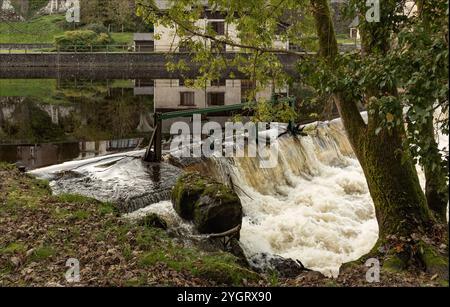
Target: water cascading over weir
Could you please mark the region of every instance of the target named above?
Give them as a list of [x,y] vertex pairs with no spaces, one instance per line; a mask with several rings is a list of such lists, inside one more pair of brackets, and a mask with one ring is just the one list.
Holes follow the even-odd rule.
[[[377,239],[378,229],[373,205],[362,170],[346,137],[340,119],[325,123],[314,123],[305,128],[306,136],[284,135],[277,140],[279,148],[276,168],[260,168],[259,158],[221,158],[202,159],[196,163],[188,163],[187,169],[205,173],[227,184],[231,184],[241,199],[244,210],[244,217],[240,239],[241,245],[250,263],[256,266],[264,266],[266,259],[272,255],[299,260],[307,267],[330,276],[337,276],[341,264],[356,259],[370,251]],[[40,177],[48,178],[55,193],[78,193],[104,200],[115,201],[130,218],[150,213],[158,213],[168,221],[169,226],[187,232],[193,229],[178,217],[169,201],[171,188],[182,171],[180,163],[147,164],[141,161],[143,150],[129,153],[83,161],[72,162],[32,172]]]

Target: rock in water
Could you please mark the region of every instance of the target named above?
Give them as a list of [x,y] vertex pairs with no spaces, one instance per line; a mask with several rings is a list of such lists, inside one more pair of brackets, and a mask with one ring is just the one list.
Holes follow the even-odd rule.
[[188,220],[192,220],[194,216],[194,207],[196,202],[197,202],[204,191],[207,185],[207,178],[203,177],[197,173],[186,173],[179,178],[172,192],[172,201],[174,208],[178,215],[184,219]]
[[219,183],[215,183],[210,185],[206,188],[198,201],[196,202],[194,210],[194,223],[198,231],[205,234],[222,233],[232,229],[242,224],[243,211],[241,202],[236,193],[224,185]]
[[189,220],[193,220],[196,227],[199,232],[205,234],[213,234],[222,233],[232,229],[242,224],[243,211],[241,201],[235,192],[226,186],[201,175],[198,173],[187,173],[180,177],[172,193],[172,200],[175,211],[184,219]]

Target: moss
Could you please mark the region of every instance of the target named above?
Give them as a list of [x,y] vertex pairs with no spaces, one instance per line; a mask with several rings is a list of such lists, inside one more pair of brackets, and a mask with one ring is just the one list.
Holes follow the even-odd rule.
[[80,220],[84,220],[89,218],[91,214],[89,211],[85,210],[76,210],[75,212],[71,214],[71,219]]
[[47,259],[51,257],[56,253],[53,247],[49,246],[44,246],[37,248],[33,253],[31,259],[34,261],[42,261]]
[[230,188],[223,184],[218,183],[214,183],[207,186],[201,196],[205,196],[218,197],[225,202],[240,202],[240,200],[236,193],[230,189]]
[[222,184],[214,182],[206,187],[199,200],[196,202],[194,210],[194,223],[197,229],[201,233],[221,233],[232,229],[240,225],[241,226],[243,213],[242,205],[239,198],[236,193],[226,186]]
[[87,197],[82,195],[74,194],[62,194],[57,197],[60,202],[70,203],[83,204],[99,203],[98,201],[92,198]]
[[175,211],[183,218],[188,220],[192,220],[193,216],[194,208],[195,204],[207,186],[208,184],[208,179],[204,177],[197,173],[186,173],[179,178],[173,190],[172,195],[172,200],[174,207]]
[[395,273],[403,271],[407,266],[405,262],[399,257],[394,255],[390,256],[384,261],[382,268],[384,270]]
[[22,243],[18,242],[14,242],[2,248],[0,246],[0,255],[6,255],[22,253],[26,251],[26,246]]
[[191,249],[178,249],[175,245],[173,250],[156,250],[145,254],[141,257],[140,264],[143,266],[152,266],[158,263],[163,263],[170,268],[180,272],[184,270],[188,271],[195,276],[213,281],[220,284],[235,285],[242,285],[244,280],[249,281],[255,281],[261,279],[261,276],[254,272],[244,268],[237,264],[237,259],[233,256],[223,253],[219,253],[206,255],[197,250]]
[[419,255],[428,273],[433,274],[438,274],[440,277],[448,280],[448,268],[449,270],[448,261],[448,257],[445,257],[438,252],[435,248],[430,245],[420,241],[419,246]]
[[119,213],[118,209],[114,204],[110,203],[101,203],[98,209],[100,215],[108,215],[112,214],[115,215]]

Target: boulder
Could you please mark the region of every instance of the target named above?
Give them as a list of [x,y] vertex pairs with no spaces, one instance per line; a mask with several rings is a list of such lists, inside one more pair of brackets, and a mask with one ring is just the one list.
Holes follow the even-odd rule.
[[270,255],[266,253],[263,253],[254,255],[249,259],[249,263],[252,268],[259,272],[269,273],[273,272],[277,272],[278,276],[282,278],[295,278],[299,276],[312,271],[304,266],[300,261],[275,255]]
[[183,219],[193,221],[198,231],[203,234],[214,234],[226,232],[242,224],[243,211],[240,199],[234,191],[226,186],[211,179],[203,176],[198,173],[186,173],[180,177],[172,192],[172,202],[175,210]]
[[243,211],[241,202],[237,194],[225,185],[218,183],[212,183],[205,188],[199,200],[195,203],[194,210],[194,223],[197,229],[200,233],[207,234],[222,233],[232,229],[242,224]]
[[204,177],[197,173],[186,173],[179,178],[172,192],[172,201],[174,208],[178,215],[184,219],[188,220],[192,220],[194,216],[194,207],[197,202],[204,191],[208,183],[208,179]]

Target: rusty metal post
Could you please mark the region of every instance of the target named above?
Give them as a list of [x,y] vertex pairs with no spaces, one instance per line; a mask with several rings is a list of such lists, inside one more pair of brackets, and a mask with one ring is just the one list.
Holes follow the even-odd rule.
[[161,113],[155,113],[154,116],[155,127],[149,143],[148,148],[146,152],[144,157],[144,161],[149,162],[161,162],[162,158],[162,122]]
[[154,158],[155,157],[154,162],[161,162],[162,158],[162,122],[161,113],[155,113],[156,132],[155,139],[155,148],[154,146],[155,154]]

